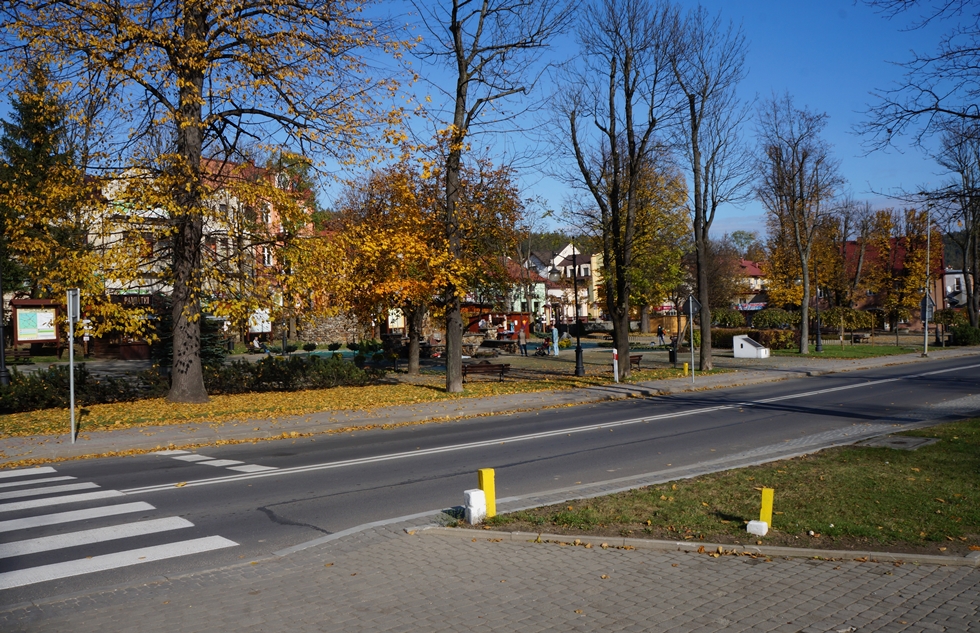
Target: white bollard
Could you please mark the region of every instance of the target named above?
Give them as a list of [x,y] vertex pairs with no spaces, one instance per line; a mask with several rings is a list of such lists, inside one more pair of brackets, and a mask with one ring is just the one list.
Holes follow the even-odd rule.
[[487,512],[486,497],[484,491],[479,489],[471,489],[464,491],[465,503],[465,519],[470,525],[475,525],[483,521],[486,517]]
[[768,531],[768,525],[766,522],[753,520],[754,521],[749,521],[746,528],[748,533],[760,536],[765,536]]

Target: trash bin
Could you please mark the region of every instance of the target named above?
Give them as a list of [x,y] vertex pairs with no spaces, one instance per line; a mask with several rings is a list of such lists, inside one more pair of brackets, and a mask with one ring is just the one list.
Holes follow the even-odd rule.
[[677,360],[677,353],[676,349],[672,348],[671,347],[668,351],[669,357],[669,362],[672,364],[676,364]]

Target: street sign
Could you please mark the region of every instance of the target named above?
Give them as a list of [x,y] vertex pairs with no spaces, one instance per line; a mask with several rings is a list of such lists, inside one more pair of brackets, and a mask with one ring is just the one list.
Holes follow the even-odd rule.
[[80,318],[80,290],[77,288],[67,290],[67,313],[68,318],[71,323],[77,322]]
[[699,312],[701,308],[701,305],[697,299],[690,295],[683,305],[682,308],[683,313],[690,314],[694,312]]
[[927,293],[920,302],[920,319],[924,322],[928,320],[933,320],[936,304],[929,294]]

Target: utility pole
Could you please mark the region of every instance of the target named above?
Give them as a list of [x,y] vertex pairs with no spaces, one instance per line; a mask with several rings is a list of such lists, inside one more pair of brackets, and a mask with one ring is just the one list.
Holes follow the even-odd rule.
[[583,356],[583,351],[581,345],[581,324],[579,320],[579,303],[577,277],[577,258],[576,249],[573,243],[572,250],[572,257],[574,304],[574,308],[576,331],[576,349],[575,354],[576,362],[575,375],[581,377],[585,375]]

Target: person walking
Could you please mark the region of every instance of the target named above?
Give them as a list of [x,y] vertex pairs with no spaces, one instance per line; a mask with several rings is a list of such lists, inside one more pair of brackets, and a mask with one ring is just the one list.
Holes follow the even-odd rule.
[[527,334],[526,327],[520,327],[518,333],[518,342],[520,354],[524,356],[528,356],[527,339]]
[[657,332],[658,339],[659,345],[664,346],[665,344],[664,333],[665,335],[664,329],[662,325],[658,325]]

